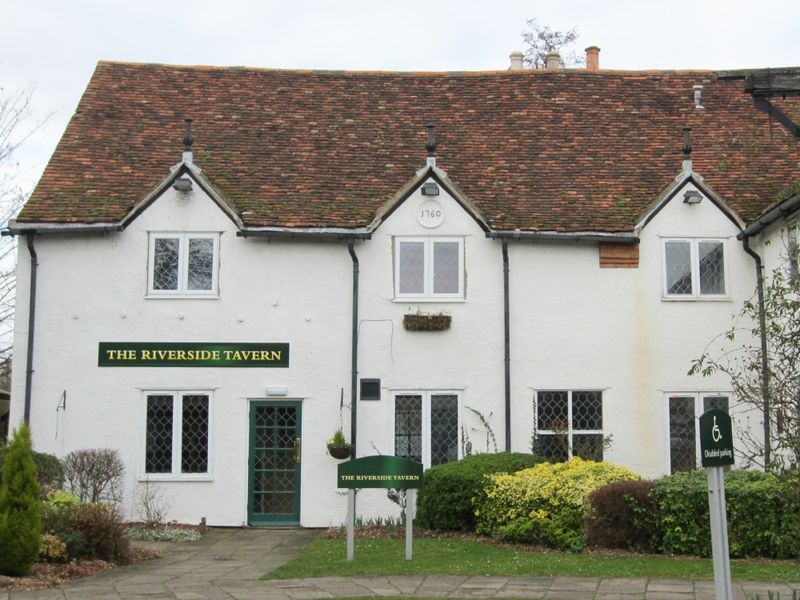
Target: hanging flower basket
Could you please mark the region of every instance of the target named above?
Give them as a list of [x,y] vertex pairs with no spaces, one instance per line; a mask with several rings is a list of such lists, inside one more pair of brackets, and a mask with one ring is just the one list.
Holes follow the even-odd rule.
[[351,445],[345,438],[341,427],[337,428],[332,437],[327,440],[327,448],[329,455],[336,459],[342,460],[350,457],[352,449]]
[[329,445],[327,447],[329,455],[334,458],[340,460],[346,459],[350,457],[351,453],[351,449],[350,445],[340,446]]
[[450,328],[452,320],[452,316],[448,314],[438,313],[439,314],[411,313],[403,316],[403,325],[406,330],[411,331],[444,331]]

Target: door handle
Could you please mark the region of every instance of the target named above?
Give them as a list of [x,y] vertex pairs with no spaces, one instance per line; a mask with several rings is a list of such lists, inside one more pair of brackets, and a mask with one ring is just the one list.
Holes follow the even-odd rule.
[[297,437],[294,442],[294,459],[296,463],[301,463],[302,446],[300,437]]

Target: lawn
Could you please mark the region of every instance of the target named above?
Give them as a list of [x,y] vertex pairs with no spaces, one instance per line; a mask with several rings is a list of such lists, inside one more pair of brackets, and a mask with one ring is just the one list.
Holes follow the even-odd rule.
[[[591,553],[577,554],[572,553],[531,551],[523,547],[508,547],[484,541],[449,538],[420,538],[414,540],[414,560],[404,561],[404,541],[397,539],[356,539],[355,561],[347,562],[345,541],[341,539],[317,539],[307,546],[294,560],[261,577],[265,579],[285,579],[330,576],[380,576],[406,574],[429,574],[517,576],[655,577],[672,578],[714,579],[711,559],[645,555],[605,556]],[[733,579],[785,582],[800,580],[800,563],[787,561],[734,560],[731,566]]]

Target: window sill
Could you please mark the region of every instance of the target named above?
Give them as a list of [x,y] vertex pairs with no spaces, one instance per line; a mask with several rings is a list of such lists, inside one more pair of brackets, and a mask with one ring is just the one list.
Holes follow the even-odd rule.
[[190,299],[195,300],[199,299],[206,300],[215,300],[219,298],[219,293],[211,294],[157,294],[149,293],[145,295],[145,299],[168,300]]
[[186,475],[176,474],[149,474],[145,475],[137,475],[137,481],[142,483],[163,482],[209,482],[213,481],[213,476],[209,474]]
[[438,303],[442,304],[447,303],[466,303],[466,298],[411,298],[401,297],[399,298],[393,298],[391,302],[398,303],[415,303],[419,304],[424,303]]
[[729,296],[687,296],[683,297],[677,296],[666,296],[662,295],[661,300],[664,302],[732,302],[732,298]]

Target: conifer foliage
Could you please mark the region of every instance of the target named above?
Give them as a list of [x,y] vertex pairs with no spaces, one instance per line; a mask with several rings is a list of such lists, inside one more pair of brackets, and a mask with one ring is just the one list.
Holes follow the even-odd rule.
[[27,425],[22,425],[13,435],[8,445],[3,468],[3,480],[0,486],[0,574],[14,576],[26,575],[37,558],[39,548],[41,523],[40,492],[35,464],[33,460],[30,431]]

